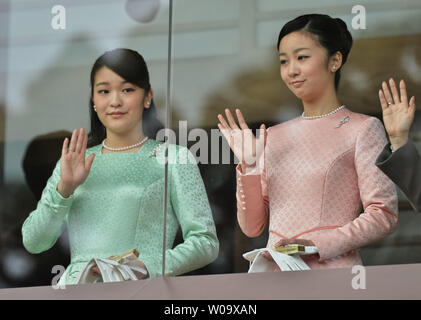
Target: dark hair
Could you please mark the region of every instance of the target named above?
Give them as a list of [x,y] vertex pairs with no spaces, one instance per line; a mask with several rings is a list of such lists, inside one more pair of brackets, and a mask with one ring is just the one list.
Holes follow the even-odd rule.
[[322,14],[306,14],[298,17],[286,23],[280,32],[277,44],[277,50],[279,50],[280,43],[283,37],[295,31],[306,31],[317,36],[318,43],[327,50],[328,58],[338,51],[342,53],[342,66],[335,72],[335,88],[337,91],[340,78],[340,70],[347,60],[350,51],[353,43],[353,40],[345,22],[338,18],[331,18],[330,16]]
[[[148,69],[143,57],[136,51],[122,48],[118,48],[111,51],[107,51],[96,60],[92,68],[90,77],[91,91],[91,95],[89,103],[90,107],[89,112],[90,112],[91,130],[88,136],[88,147],[100,144],[106,137],[106,132],[105,128],[99,119],[96,112],[93,109],[93,91],[96,73],[103,67],[107,67],[129,82],[145,90],[147,94],[151,89]],[[142,118],[142,126],[144,134],[149,137],[155,138],[156,134],[163,126],[157,118],[156,109],[153,100],[152,100],[149,108],[144,108]]]

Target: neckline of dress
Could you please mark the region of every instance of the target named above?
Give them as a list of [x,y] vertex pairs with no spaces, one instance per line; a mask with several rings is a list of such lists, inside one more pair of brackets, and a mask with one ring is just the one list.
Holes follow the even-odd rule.
[[346,106],[344,106],[344,107],[331,114],[327,116],[310,119],[303,118],[301,114],[298,118],[299,119],[305,122],[314,122],[314,120],[315,120],[334,119],[336,116],[348,110]]

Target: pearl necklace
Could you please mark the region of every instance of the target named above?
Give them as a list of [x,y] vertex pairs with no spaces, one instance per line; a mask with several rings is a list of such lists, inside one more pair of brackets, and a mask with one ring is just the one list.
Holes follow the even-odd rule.
[[341,105],[341,106],[332,111],[328,113],[323,115],[311,116],[304,116],[304,111],[301,116],[304,119],[314,119],[326,117],[331,115],[337,112],[345,107],[345,105]]
[[148,140],[148,137],[145,137],[143,140],[135,144],[129,146],[117,148],[112,148],[108,146],[106,146],[105,141],[105,139],[103,140],[102,145],[104,148],[110,151],[123,151],[131,149],[137,147],[141,145]]

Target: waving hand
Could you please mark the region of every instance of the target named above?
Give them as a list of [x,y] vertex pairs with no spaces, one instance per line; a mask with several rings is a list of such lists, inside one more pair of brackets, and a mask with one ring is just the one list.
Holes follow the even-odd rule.
[[395,150],[407,143],[410,128],[414,118],[416,106],[415,105],[415,98],[413,95],[408,103],[408,100],[405,83],[402,79],[399,84],[400,94],[399,94],[395,83],[393,79],[389,80],[390,89],[384,80],[382,84],[382,89],[379,90],[379,97],[382,108],[383,118],[384,124],[394,150]]
[[266,128],[263,123],[260,127],[260,134],[259,138],[256,138],[247,124],[240,110],[236,108],[236,113],[238,121],[238,126],[230,110],[226,108],[225,112],[227,120],[220,114],[217,116],[219,121],[218,126],[235,155],[240,161],[243,172],[245,172],[246,168],[253,168],[257,165],[257,160],[263,152],[266,142],[267,133],[266,132]]
[[70,142],[67,137],[63,143],[62,154],[60,162],[61,177],[57,187],[58,192],[64,197],[66,198],[72,194],[78,186],[82,184],[86,179],[90,171],[95,155],[92,154],[85,160],[86,149],[87,145],[88,137],[83,128],[79,131],[74,129]]

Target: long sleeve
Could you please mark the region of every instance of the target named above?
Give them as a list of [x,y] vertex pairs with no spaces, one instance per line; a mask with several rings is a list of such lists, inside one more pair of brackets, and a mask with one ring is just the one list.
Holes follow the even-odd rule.
[[354,250],[381,239],[393,232],[397,224],[397,197],[396,190],[393,184],[375,165],[376,158],[386,142],[386,138],[383,126],[379,120],[375,118],[369,118],[362,123],[358,134],[355,146],[355,167],[358,178],[358,185],[360,193],[360,197],[365,211],[352,221],[336,229],[326,230],[315,235],[312,239],[315,244],[319,249],[320,261],[339,256],[348,252]]
[[390,150],[390,143],[386,145],[376,160],[376,165],[400,188],[411,204],[415,211],[421,212],[421,158],[411,140],[409,140],[406,144],[393,153]]
[[[182,274],[204,266],[210,263],[216,259],[219,251],[219,244],[210,206],[202,178],[193,156],[187,148],[178,147],[176,152],[177,156],[177,160],[172,163],[170,155],[169,166],[169,198],[171,206],[180,225],[184,241],[174,248],[166,250],[166,263],[165,274],[171,276]],[[162,265],[162,258],[160,254],[159,257],[146,257],[144,261],[151,277],[153,277],[161,275]],[[167,228],[173,227],[168,224]]]
[[268,224],[269,218],[269,201],[267,189],[266,174],[265,168],[264,153],[258,162],[258,166],[251,172],[244,174],[242,172],[240,163],[236,168],[237,186],[236,196],[237,202],[237,218],[241,229],[248,237],[256,237],[260,235]]
[[63,231],[63,226],[66,220],[67,214],[71,206],[73,199],[72,195],[68,198],[63,198],[58,192],[56,188],[60,177],[60,165],[59,161],[54,170],[52,175],[49,179],[35,210],[33,211],[25,221],[22,227],[23,244],[27,251],[34,253],[39,253],[50,249],[55,243]]

